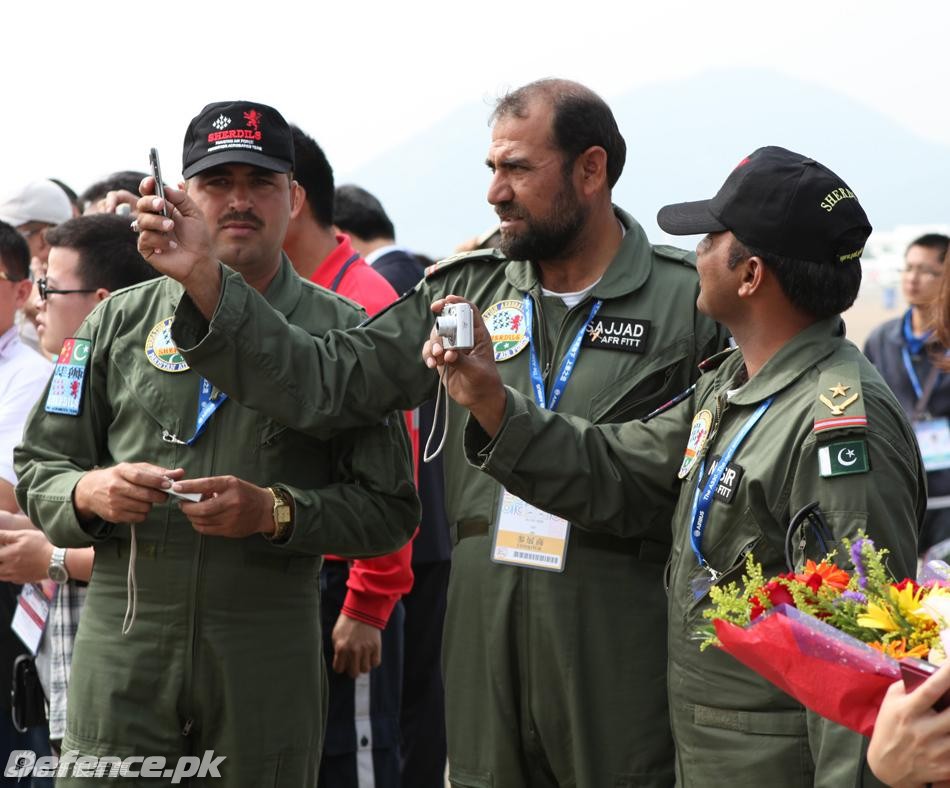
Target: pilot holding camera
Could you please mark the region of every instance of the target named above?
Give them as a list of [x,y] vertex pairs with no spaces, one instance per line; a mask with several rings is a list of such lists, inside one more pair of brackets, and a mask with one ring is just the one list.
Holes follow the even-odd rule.
[[[50,388],[29,423],[17,455],[20,505],[58,547],[95,546],[95,565],[75,649],[63,750],[91,756],[165,756],[167,762],[214,751],[225,786],[316,786],[326,704],[319,608],[320,555],[363,556],[387,553],[409,540],[419,516],[407,436],[401,415],[385,414],[363,428],[344,431],[325,441],[309,437],[214,387],[183,359],[169,333],[183,288],[165,277],[115,293],[92,312],[62,352]],[[239,100],[208,105],[188,126],[183,155],[189,221],[200,231],[207,253],[222,261],[288,323],[307,334],[322,335],[333,326],[359,324],[364,314],[349,301],[300,279],[281,248],[289,218],[302,204],[293,176],[294,150],[289,127],[276,109]],[[132,223],[145,236],[158,237],[168,222],[150,197],[149,213]],[[86,784],[76,776],[57,785]]]
[[[387,411],[413,408],[435,395],[440,378],[422,362],[419,352],[434,322],[430,303],[450,293],[463,293],[483,311],[502,380],[552,409],[604,424],[643,416],[694,381],[699,361],[723,347],[723,336],[716,323],[696,313],[697,278],[691,255],[676,249],[651,246],[637,221],[611,203],[611,190],[624,168],[625,144],[608,106],[587,87],[561,80],[543,80],[518,89],[498,101],[487,163],[492,173],[488,196],[501,220],[502,248],[455,256],[432,266],[416,289],[358,329],[330,332],[322,342],[286,324],[252,289],[202,251],[185,194],[169,192],[175,227],[167,236],[143,233],[141,247],[157,267],[186,286],[172,332],[189,363],[225,392],[299,430],[321,437],[339,428],[376,422]],[[670,543],[671,507],[641,539],[588,533],[530,511],[494,481],[467,464],[462,451],[464,412],[452,403],[448,416],[445,456],[447,511],[455,542],[444,645],[450,780],[457,785],[614,785],[618,779],[642,786],[669,786],[673,781],[673,746],[667,722],[664,592],[661,578]],[[530,536],[531,523],[542,517],[545,537]],[[643,648],[642,632],[650,632],[651,647]]]

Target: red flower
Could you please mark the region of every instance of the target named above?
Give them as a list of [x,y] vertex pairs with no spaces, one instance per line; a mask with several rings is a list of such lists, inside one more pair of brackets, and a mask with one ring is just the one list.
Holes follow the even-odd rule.
[[785,604],[795,606],[793,598],[785,584],[781,583],[776,580],[771,580],[760,590],[764,591],[773,607],[778,605]]
[[754,620],[764,613],[765,610],[761,603],[760,599],[756,596],[752,596],[749,600],[751,604],[750,615],[750,620]]
[[891,585],[899,591],[903,591],[908,585],[912,588],[915,593],[918,591],[919,587],[918,583],[912,579],[908,578],[905,579],[895,584]]
[[814,572],[805,579],[805,584],[813,591],[816,595],[823,582],[822,576],[818,573]]

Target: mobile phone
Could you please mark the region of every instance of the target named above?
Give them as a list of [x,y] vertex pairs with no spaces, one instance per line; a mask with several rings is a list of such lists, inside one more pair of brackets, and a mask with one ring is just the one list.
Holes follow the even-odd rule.
[[[899,661],[902,676],[906,690],[911,692],[940,668],[926,661],[913,658],[906,658]],[[950,707],[950,689],[934,703],[933,708],[938,712]]]
[[155,180],[156,188],[156,196],[160,197],[163,201],[162,213],[164,217],[168,217],[167,205],[165,203],[165,194],[160,165],[158,151],[153,146],[150,150],[149,157],[151,174]]

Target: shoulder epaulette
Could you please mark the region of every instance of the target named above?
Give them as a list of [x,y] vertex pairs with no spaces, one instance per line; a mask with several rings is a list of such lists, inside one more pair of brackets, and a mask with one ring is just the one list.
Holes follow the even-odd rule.
[[695,268],[696,264],[696,257],[694,252],[669,245],[654,245],[653,250],[656,255]]
[[868,425],[860,384],[860,373],[856,362],[843,362],[822,370],[819,376],[818,387],[815,394],[814,421],[813,433],[822,435],[843,430],[865,430]]
[[738,349],[735,347],[729,347],[705,359],[698,364],[699,370],[704,373],[716,369]]
[[493,249],[481,249],[457,254],[441,260],[426,268],[424,272],[426,279],[451,267],[468,262],[478,262],[499,263],[507,260],[500,250],[492,248]]

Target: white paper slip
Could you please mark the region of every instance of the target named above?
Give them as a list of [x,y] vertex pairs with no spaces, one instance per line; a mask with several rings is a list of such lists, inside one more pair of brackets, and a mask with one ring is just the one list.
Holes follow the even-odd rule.
[[30,583],[23,586],[20,593],[11,626],[14,632],[35,657],[49,614],[50,602],[39,585]]
[[177,492],[171,489],[163,491],[170,495],[170,496],[192,502],[199,502],[203,496],[199,493],[189,493]]

